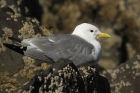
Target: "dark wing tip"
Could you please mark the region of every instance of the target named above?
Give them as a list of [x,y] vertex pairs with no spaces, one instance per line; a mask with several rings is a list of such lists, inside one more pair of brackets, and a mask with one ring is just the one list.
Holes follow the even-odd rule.
[[3,43],[4,46],[14,51],[24,55],[24,51],[26,51],[27,47],[20,46],[16,46],[11,44]]
[[8,48],[9,48],[11,44],[3,43],[4,46]]

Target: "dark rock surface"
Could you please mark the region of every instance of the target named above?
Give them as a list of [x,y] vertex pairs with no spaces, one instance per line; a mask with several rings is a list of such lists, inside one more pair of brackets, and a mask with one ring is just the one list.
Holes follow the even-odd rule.
[[9,8],[0,8],[0,47],[0,92],[4,93],[4,91],[9,91],[5,89],[13,89],[13,90],[17,88],[26,82],[36,74],[40,72],[40,70],[46,69],[49,65],[46,64],[48,63],[43,63],[42,61],[31,59],[33,58],[26,57],[19,54],[15,52],[4,47],[3,43],[16,43],[7,38],[12,36],[20,39],[27,38],[35,37],[46,36],[51,34],[52,33],[43,26],[41,26],[39,22],[34,18],[25,17],[19,14],[15,13]]
[[80,67],[78,72],[78,70],[77,68],[72,62],[72,61],[65,59],[60,59],[55,63],[48,69],[41,74],[37,75],[32,79],[30,80],[28,84],[23,86],[22,88],[18,90],[18,92],[22,92],[21,91],[25,93],[31,92],[32,93],[48,93],[46,92],[54,93],[52,92],[57,93],[91,93],[95,92],[96,93],[111,93],[110,90],[110,86],[108,82],[107,78],[104,77],[99,75],[95,70],[96,69],[88,66],[86,67]]
[[133,58],[117,67],[113,69],[109,69],[105,70],[101,73],[99,74],[101,74],[107,78],[108,78],[111,88],[111,93],[140,93],[140,81],[139,83],[140,79],[140,53],[138,53],[138,54],[133,57]]
[[[0,30],[1,28],[0,35],[0,71],[11,71],[12,68],[17,68],[19,71],[18,67],[19,65],[19,69],[21,67],[23,67],[22,55],[19,54],[10,50],[5,48],[3,45],[3,43],[12,43],[12,41],[6,37],[11,37],[11,36],[22,39],[25,38],[38,37],[43,36],[47,35],[46,36],[51,34],[51,32],[44,27],[40,25],[40,23],[34,18],[29,18],[19,15],[21,14],[16,14],[9,8],[0,8]],[[14,63],[14,64],[11,63],[15,62]],[[14,72],[13,69],[12,72]]]

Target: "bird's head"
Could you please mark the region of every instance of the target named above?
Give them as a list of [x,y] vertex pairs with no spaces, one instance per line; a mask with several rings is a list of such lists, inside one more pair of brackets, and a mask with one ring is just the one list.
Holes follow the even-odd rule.
[[105,33],[101,33],[97,27],[91,24],[85,23],[81,23],[83,24],[78,25],[74,30],[72,34],[76,35],[84,39],[89,42],[92,42],[94,40],[98,40],[98,38],[107,38],[112,37],[110,35]]

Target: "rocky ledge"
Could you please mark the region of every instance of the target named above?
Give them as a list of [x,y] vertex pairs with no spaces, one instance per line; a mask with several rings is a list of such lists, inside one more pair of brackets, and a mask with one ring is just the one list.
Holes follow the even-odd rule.
[[17,92],[19,93],[23,92],[24,93],[111,93],[110,90],[110,86],[108,81],[107,78],[104,77],[100,75],[96,72],[96,68],[88,66],[81,67],[77,68],[73,63],[73,62],[67,59],[60,59],[49,68],[41,74],[37,75],[34,77],[26,84],[19,89],[18,90]]

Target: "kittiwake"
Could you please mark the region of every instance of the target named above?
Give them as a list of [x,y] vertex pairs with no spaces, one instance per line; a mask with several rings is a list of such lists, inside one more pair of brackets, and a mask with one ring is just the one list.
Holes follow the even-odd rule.
[[87,65],[96,65],[99,60],[101,56],[102,50],[100,43],[98,42],[98,38],[106,38],[111,37],[110,35],[105,33],[101,33],[97,27],[91,24],[87,23],[82,23],[75,28],[72,34],[54,34],[50,36],[46,37],[31,38],[27,39],[19,40],[15,38],[11,37],[8,38],[10,39],[18,42],[22,45],[18,46],[12,44],[8,44],[4,43],[3,45],[21,54],[37,59],[50,63],[54,63],[55,62],[59,59],[62,58],[66,58],[72,60],[73,62],[76,66]]

